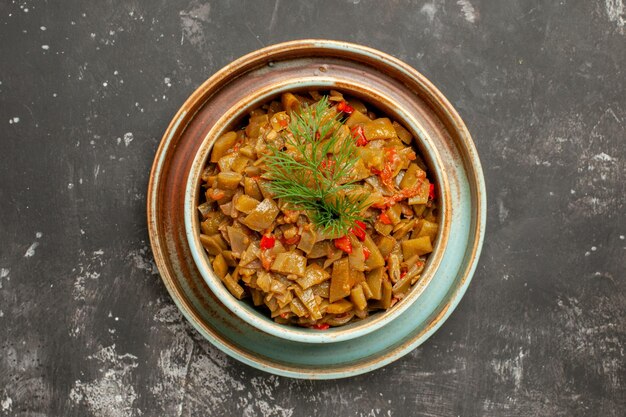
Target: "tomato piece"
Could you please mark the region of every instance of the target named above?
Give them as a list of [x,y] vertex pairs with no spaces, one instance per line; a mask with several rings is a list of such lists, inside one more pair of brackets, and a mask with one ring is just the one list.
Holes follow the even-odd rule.
[[435,198],[435,185],[432,183],[430,183],[429,190],[429,198],[430,200],[434,200]]
[[319,168],[322,173],[326,173],[327,172],[331,176],[334,172],[336,162],[334,160],[330,159],[327,158],[321,162]]
[[276,238],[274,236],[268,235],[263,235],[260,242],[260,248],[263,249],[270,249],[274,247],[275,245]]
[[371,251],[365,246],[363,246],[363,251],[364,259],[367,260],[371,255]]
[[329,328],[331,326],[327,323],[320,323],[312,326],[314,328],[318,330],[325,330]]
[[380,178],[381,182],[390,188],[394,188],[393,180],[394,172],[396,165],[400,160],[397,154],[397,150],[394,148],[385,148],[385,163],[382,171],[378,174]]
[[214,200],[216,201],[221,199],[225,197],[225,192],[222,190],[217,189],[213,189],[212,192],[209,193],[209,197]]
[[348,114],[352,114],[354,112],[354,108],[348,104],[347,103],[346,101],[342,101],[338,103],[337,108],[338,111]]
[[349,254],[352,253],[352,246],[348,236],[344,236],[333,240],[334,246],[339,249]]
[[360,241],[364,241],[366,237],[366,231],[365,233],[366,226],[364,222],[356,220],[355,223],[358,226],[353,228],[352,227],[351,231]]
[[356,145],[359,146],[363,146],[367,145],[368,141],[366,137],[365,136],[363,127],[359,125],[353,127],[352,126],[351,133],[353,137],[356,141]]
[[360,241],[364,241],[366,236],[365,230],[360,228],[361,227],[354,227],[356,228],[352,228],[351,231]]
[[389,225],[393,223],[386,213],[382,212],[379,216],[378,220],[382,223],[386,225]]

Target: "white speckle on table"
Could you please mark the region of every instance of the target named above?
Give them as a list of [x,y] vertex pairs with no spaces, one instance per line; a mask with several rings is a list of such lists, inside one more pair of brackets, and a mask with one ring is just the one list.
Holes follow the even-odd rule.
[[171,87],[171,78],[169,77],[165,77],[164,79],[164,83],[167,87]]
[[49,50],[49,45],[45,44],[40,46],[42,47],[41,48],[44,50]]
[[[74,281],[73,298],[76,301],[83,301],[90,295],[86,287],[88,280],[96,280],[100,277],[101,273],[95,270],[91,263],[84,267],[82,261],[78,266],[79,274]],[[96,255],[91,259],[95,261],[100,261],[101,265],[100,255]]]
[[41,25],[40,30],[45,31],[48,29],[44,26],[42,26]]
[[619,236],[620,240],[624,240],[625,238],[625,236],[623,235],[621,235]]
[[[600,362],[602,374],[614,389],[619,388],[623,372],[623,366],[624,348],[623,343],[619,337],[619,325],[609,319],[608,308],[610,304],[607,297],[599,295],[599,299],[593,301],[593,307],[584,301],[583,305],[577,298],[569,297],[557,300],[558,309],[555,319],[563,323],[564,328],[553,336],[559,340],[560,348],[564,351],[572,353],[573,359],[583,361],[587,360],[592,352]],[[610,274],[597,271],[592,276],[615,280]]]
[[138,358],[130,353],[119,355],[116,351],[116,344],[111,345],[87,357],[103,366],[98,371],[98,376],[92,381],[86,382],[76,379],[69,395],[69,400],[76,405],[83,404],[95,415],[111,417],[133,417],[141,415],[141,411],[134,406],[137,396],[134,386],[128,381],[132,381],[131,374],[138,365]]
[[616,160],[616,158],[614,158],[607,154],[603,152],[593,156],[592,159],[597,161],[612,162]]
[[97,163],[95,167],[94,168],[94,172],[93,170],[94,175],[94,179],[97,179],[98,176],[100,171],[100,165],[98,164]]
[[10,269],[8,268],[0,268],[0,290],[2,287],[2,279],[6,278],[9,279]]
[[[263,400],[257,400],[254,404],[250,403],[244,410],[242,416],[245,417],[256,417],[260,415],[270,417],[268,416],[285,417],[292,417],[294,410],[293,408],[284,408],[275,404],[271,404]],[[258,408],[258,412],[256,411]]]
[[571,189],[570,191],[570,195],[571,193],[572,195],[576,193],[575,190]]
[[29,247],[25,253],[24,256],[26,258],[34,257],[36,248],[38,247],[40,243],[38,242],[33,242]]
[[124,143],[127,148],[134,139],[133,133],[129,132],[126,132],[123,136]]
[[8,412],[12,411],[12,407],[13,403],[11,398],[7,396],[7,397],[0,401],[0,405],[3,412]]
[[591,253],[588,251],[586,251],[584,255],[587,257],[588,255],[589,257]]
[[466,21],[473,23],[477,20],[478,14],[475,9],[473,5],[467,0],[458,0],[457,3],[461,8],[461,10]]
[[420,10],[421,13],[425,15],[428,19],[431,23],[434,19],[437,9],[436,5],[433,3],[425,3]]
[[95,39],[96,35],[95,33],[90,33],[90,37],[93,39]]
[[[98,281],[101,275],[101,270],[104,265],[103,255],[104,251],[100,249],[92,252],[89,256],[82,249],[79,253],[79,260],[77,266],[73,270],[76,274],[74,281],[72,293],[72,297],[74,301],[79,301],[78,306],[72,314],[70,320],[69,327],[69,333],[71,337],[76,337],[83,332],[86,327],[93,318],[93,312],[90,308],[89,303],[96,299],[100,285]],[[81,230],[82,235],[85,232]]]
[[504,206],[504,202],[502,198],[498,198],[497,200],[498,206],[498,216],[500,223],[504,223],[506,220],[509,214],[509,210]]
[[74,185],[71,181],[67,186],[68,190],[70,190],[74,188]]
[[592,252],[594,252],[598,249],[597,248],[596,246],[592,246],[591,249]]
[[624,28],[626,25],[626,8],[622,0],[605,0],[605,8],[610,22],[615,22],[617,26],[619,31],[624,35]]
[[43,233],[41,232],[35,232],[37,233],[35,235],[37,239],[41,238],[43,235]]
[[108,81],[107,83],[106,81],[102,83],[103,88],[104,87],[107,87],[108,85]]
[[20,118],[15,116],[15,117],[10,118],[9,120],[9,124],[15,124],[19,123],[20,119]]
[[0,312],[0,318],[4,317],[4,313],[1,309]]
[[203,28],[204,24],[210,22],[209,16],[210,16],[211,7],[210,3],[200,4],[195,3],[195,7],[188,10],[183,10],[179,12],[181,23],[182,36],[181,45],[185,37],[195,46],[201,46],[206,43],[205,33]]
[[520,347],[518,354],[512,358],[504,359],[493,359],[491,363],[492,369],[501,382],[513,381],[516,390],[520,389],[523,376],[523,361],[526,354]]
[[133,266],[138,269],[142,271],[146,272],[152,275],[158,275],[158,269],[152,258],[149,255],[149,251],[147,246],[141,247],[141,249],[130,251],[127,258],[131,260]]

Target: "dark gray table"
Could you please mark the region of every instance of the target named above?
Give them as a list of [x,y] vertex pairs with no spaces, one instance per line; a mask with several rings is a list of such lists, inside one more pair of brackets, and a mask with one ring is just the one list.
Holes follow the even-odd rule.
[[[281,416],[622,416],[626,414],[626,311],[624,194],[626,147],[626,2],[620,0],[506,1],[502,0],[362,1],[274,1],[10,1],[0,2],[0,404],[0,416]],[[238,363],[202,340],[177,311],[159,279],[147,241],[145,202],[148,175],[161,134],[182,102],[206,78],[232,60],[263,45],[307,36],[355,41],[391,53],[424,73],[443,91],[465,119],[481,155],[488,187],[489,219],[482,258],[470,288],[455,313],[429,341],[398,362],[370,374],[346,380],[321,382],[299,381],[271,376]]]

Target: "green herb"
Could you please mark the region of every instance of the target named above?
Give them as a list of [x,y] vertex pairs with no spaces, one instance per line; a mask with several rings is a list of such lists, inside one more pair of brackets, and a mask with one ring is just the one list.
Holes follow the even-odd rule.
[[365,207],[363,197],[350,196],[349,192],[355,188],[354,182],[347,179],[356,161],[356,146],[352,140],[342,140],[338,133],[338,128],[342,123],[337,116],[330,117],[328,98],[324,97],[313,106],[303,106],[300,112],[292,112],[288,131],[282,136],[286,149],[269,146],[270,153],[266,160],[270,179],[269,188],[275,196],[290,204],[294,209],[306,211],[311,221],[328,235],[335,237],[345,235],[357,220],[363,220],[361,213]]

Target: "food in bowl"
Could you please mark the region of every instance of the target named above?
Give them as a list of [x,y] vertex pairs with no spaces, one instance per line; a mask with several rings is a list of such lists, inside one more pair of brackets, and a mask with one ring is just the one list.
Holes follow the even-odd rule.
[[439,228],[435,186],[428,176],[428,168],[415,147],[409,130],[360,101],[332,89],[328,92],[312,91],[305,94],[287,93],[251,112],[246,124],[221,136],[215,142],[200,179],[205,191],[199,205],[201,242],[209,257],[214,272],[234,297],[251,301],[254,306],[265,309],[276,322],[322,329],[342,325],[391,308],[404,297],[420,278]]

